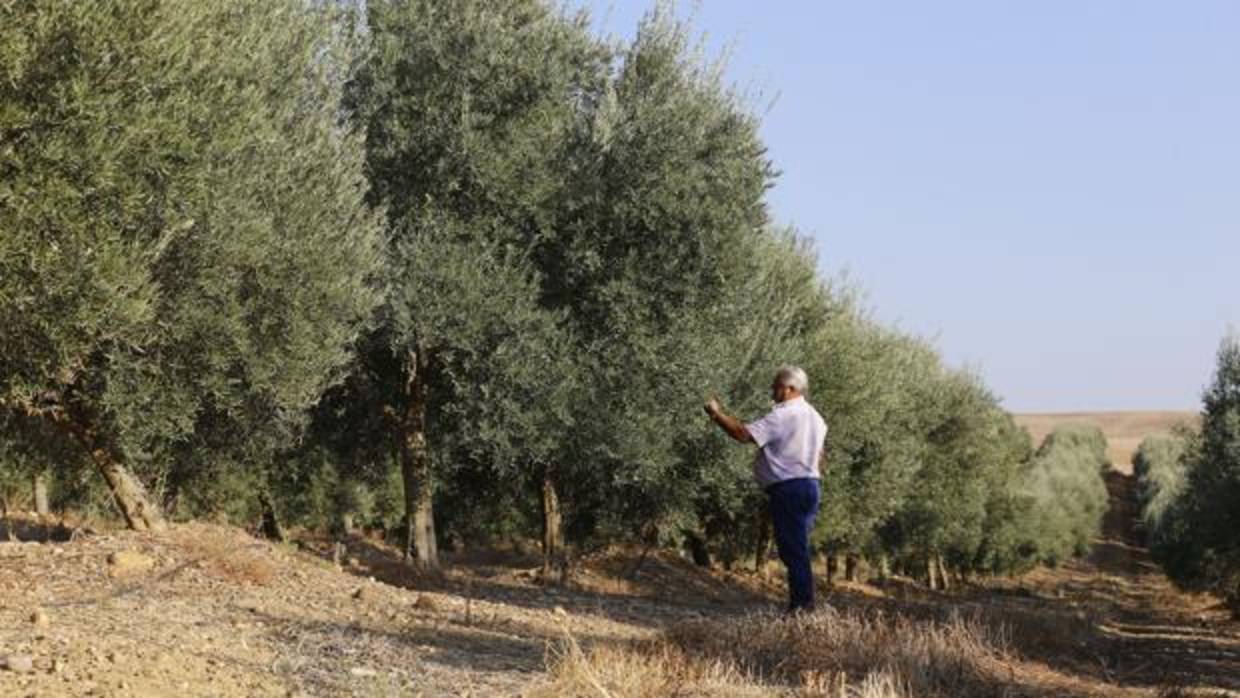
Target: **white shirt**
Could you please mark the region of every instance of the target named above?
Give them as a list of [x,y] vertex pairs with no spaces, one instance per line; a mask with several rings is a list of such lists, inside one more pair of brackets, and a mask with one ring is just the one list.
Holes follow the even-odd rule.
[[799,396],[775,405],[771,412],[759,419],[746,425],[747,430],[759,448],[753,467],[754,478],[764,488],[772,484],[794,478],[820,478],[819,463],[828,429],[824,420],[814,407]]

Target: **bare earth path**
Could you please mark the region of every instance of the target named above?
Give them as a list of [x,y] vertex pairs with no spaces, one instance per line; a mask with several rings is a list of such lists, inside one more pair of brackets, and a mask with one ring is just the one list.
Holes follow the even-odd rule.
[[[1039,569],[1013,582],[1002,582],[964,594],[967,599],[1001,616],[1006,614],[1014,627],[1013,643],[1018,653],[1045,663],[1056,672],[1078,678],[1082,695],[1211,695],[1240,696],[1240,626],[1213,597],[1176,591],[1141,544],[1134,476],[1111,470],[1106,476],[1110,502],[1102,533],[1089,556],[1055,569]],[[1031,625],[1034,632],[1022,633],[1022,615],[1037,614],[1043,621]]]
[[1240,690],[1240,627],[1212,597],[1181,593],[1174,589],[1143,547],[1137,524],[1139,514],[1134,476],[1113,471],[1106,475],[1111,504],[1104,521],[1103,536],[1088,559],[1069,565],[1052,589],[1061,592],[1064,598],[1086,606],[1096,615],[1105,653],[1101,658],[1108,674],[1118,683],[1132,685],[1163,685]]

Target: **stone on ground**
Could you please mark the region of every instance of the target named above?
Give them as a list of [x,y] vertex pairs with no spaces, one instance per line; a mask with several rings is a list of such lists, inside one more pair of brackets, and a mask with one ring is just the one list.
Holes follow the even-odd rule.
[[4,667],[8,670],[17,673],[29,673],[33,671],[33,658],[28,655],[13,654],[4,657]]

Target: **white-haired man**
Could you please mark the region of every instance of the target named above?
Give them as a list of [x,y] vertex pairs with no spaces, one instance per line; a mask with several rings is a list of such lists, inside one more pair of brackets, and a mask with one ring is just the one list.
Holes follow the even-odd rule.
[[754,477],[768,495],[779,555],[787,569],[790,614],[811,611],[814,607],[814,590],[809,543],[809,538],[820,503],[820,463],[828,427],[818,411],[803,398],[808,392],[808,377],[803,369],[793,366],[783,366],[777,373],[772,386],[773,409],[763,417],[747,424],[724,413],[717,399],[711,398],[704,407],[713,421],[737,442],[757,444],[758,448],[753,467]]

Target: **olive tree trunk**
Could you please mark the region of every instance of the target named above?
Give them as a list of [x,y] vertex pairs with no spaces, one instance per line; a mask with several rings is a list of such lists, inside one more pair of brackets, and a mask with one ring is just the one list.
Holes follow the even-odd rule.
[[142,482],[120,462],[116,460],[106,451],[99,450],[91,454],[108,484],[112,494],[130,529],[156,531],[163,530],[166,526],[162,513],[157,505],[152,502]]
[[884,553],[879,555],[878,568],[878,575],[880,580],[885,581],[889,579],[891,575],[891,566],[889,557]]
[[854,583],[858,581],[860,560],[856,554],[849,553],[844,556],[844,577],[847,582]]
[[686,541],[690,551],[694,564],[700,567],[710,568],[712,565],[712,557],[705,538],[701,535],[693,531],[686,532]]
[[404,488],[405,518],[404,559],[422,570],[438,570],[439,564],[433,514],[431,465],[426,430],[428,362],[425,353],[410,351],[406,358],[405,414],[400,422],[401,471]]
[[40,471],[33,474],[33,492],[35,511],[39,517],[45,517],[50,515],[49,501],[47,479],[46,473]]
[[943,590],[951,590],[951,583],[949,571],[941,555],[935,558],[935,564],[938,570],[941,586]]
[[87,426],[88,420],[78,415],[70,416],[61,410],[44,413],[55,426],[78,442],[90,455],[92,460],[103,477],[123,518],[130,529],[141,531],[159,531],[165,528],[166,524],[160,507],[153,502],[142,483],[113,452],[100,443],[93,428]]
[[269,539],[284,543],[287,539],[285,530],[281,522],[269,489],[264,488],[260,493],[259,498],[261,509],[261,520],[260,529],[263,535]]
[[543,532],[542,542],[543,562],[542,571],[544,579],[549,579],[556,565],[563,557],[563,528],[562,513],[559,496],[557,491],[554,470],[551,465],[544,468],[542,486]]
[[162,531],[166,526],[162,513],[157,505],[152,503],[146,489],[139,479],[105,449],[95,449],[91,454],[94,461],[108,485],[114,500],[130,529],[142,531]]
[[757,514],[757,533],[754,552],[754,572],[765,572],[771,539],[771,530],[772,524],[769,511],[764,505]]

